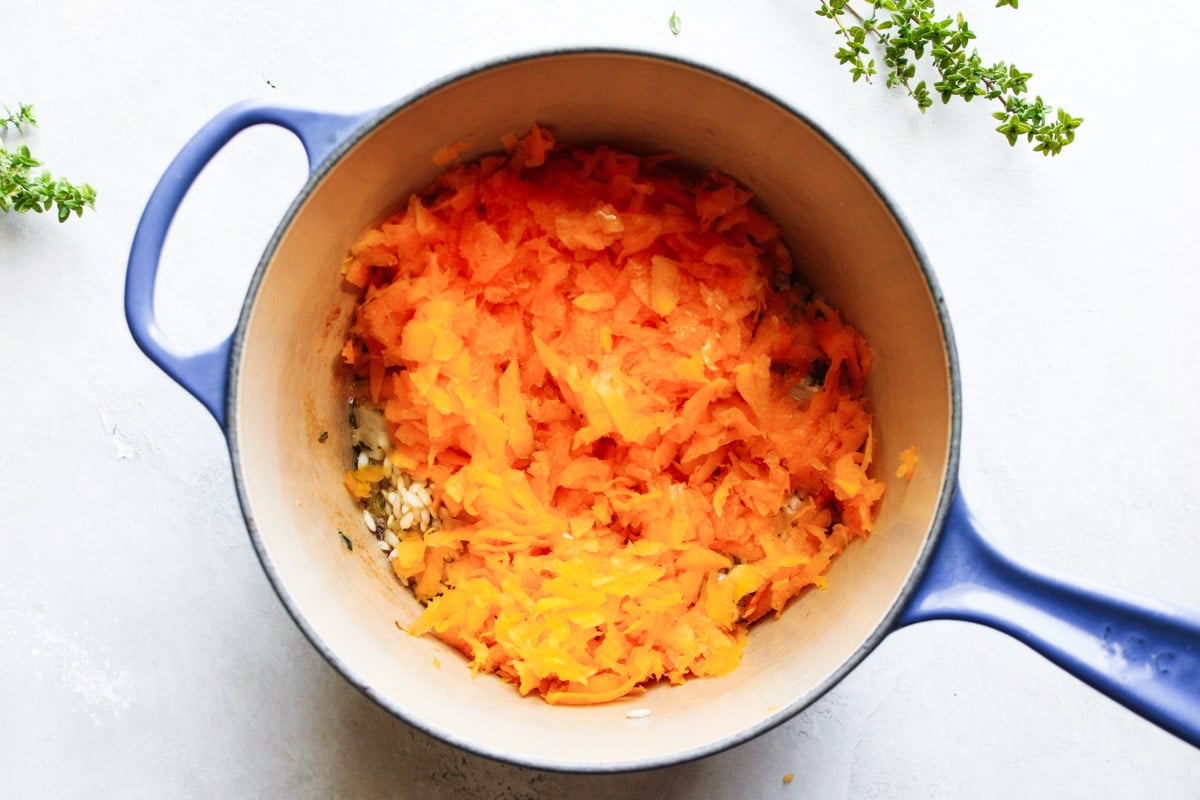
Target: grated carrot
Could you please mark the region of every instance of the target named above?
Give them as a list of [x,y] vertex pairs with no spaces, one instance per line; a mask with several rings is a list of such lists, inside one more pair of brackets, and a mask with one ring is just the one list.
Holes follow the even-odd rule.
[[444,146],[438,149],[434,154],[432,159],[434,164],[439,167],[447,165],[459,158],[462,153],[470,147],[469,143],[465,141],[458,141],[452,144]]
[[917,449],[914,445],[902,451],[900,455],[900,465],[896,471],[895,476],[906,480],[911,481],[916,469],[919,459]]
[[[426,606],[408,632],[435,635],[467,655],[474,670],[496,674],[554,704],[597,704],[642,691],[652,683],[726,674],[739,664],[750,624],[785,607],[809,586],[824,586],[824,573],[851,540],[867,536],[885,484],[870,477],[872,417],[864,401],[871,354],[863,338],[832,308],[793,281],[791,259],[776,227],[729,176],[674,170],[669,156],[643,157],[604,147],[572,149],[557,145],[550,130],[535,126],[526,137],[505,136],[505,153],[455,165],[393,217],[360,236],[343,266],[344,279],[364,292],[343,355],[374,404],[382,408],[394,442],[390,460],[437,488],[446,524],[401,540],[391,566]],[[359,498],[368,477],[359,470],[347,476],[347,488]]]

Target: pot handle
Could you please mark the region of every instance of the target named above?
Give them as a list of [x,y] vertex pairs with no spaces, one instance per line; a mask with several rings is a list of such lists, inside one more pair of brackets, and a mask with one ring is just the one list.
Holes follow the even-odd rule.
[[257,124],[272,124],[288,130],[298,137],[306,151],[310,175],[372,113],[349,115],[331,114],[251,100],[236,104],[217,114],[190,139],[164,172],[147,203],[134,236],[127,268],[125,291],[125,314],[133,338],[145,354],[204,405],[223,428],[225,423],[228,369],[232,343],[232,332],[213,348],[193,353],[180,353],[162,333],[154,312],[154,290],[163,244],[180,203],[203,168],[238,132]]
[[957,491],[937,548],[916,590],[901,613],[897,626],[941,618],[976,622],[1007,633],[1129,709],[1193,745],[1200,748],[1200,614],[1144,597],[1069,581],[1019,565],[988,542]]

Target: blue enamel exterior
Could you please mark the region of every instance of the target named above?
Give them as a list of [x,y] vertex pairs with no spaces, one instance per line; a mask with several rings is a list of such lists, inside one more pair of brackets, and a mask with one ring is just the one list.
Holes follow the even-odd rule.
[[[863,645],[861,653],[814,693],[810,701],[824,692],[892,630],[921,621],[951,619],[980,623],[1011,635],[1118,702],[1195,746],[1200,747],[1200,615],[1148,599],[1066,581],[1019,565],[988,542],[966,506],[957,485],[957,434],[938,514],[945,521],[930,532],[931,551],[921,556],[912,582],[897,601],[902,604]],[[349,117],[250,101],[230,107],[205,125],[184,147],[165,172],[147,204],[133,242],[127,270],[126,317],[134,338],[146,355],[199,400],[226,430],[229,426],[227,397],[234,333],[207,351],[179,354],[162,335],[154,315],[153,292],[162,247],[174,214],[191,184],[216,153],[240,131],[257,124],[274,124],[295,133],[305,147],[311,173],[371,128],[370,118],[385,119],[390,109]],[[314,645],[357,686],[380,703],[369,685],[353,674],[315,637],[281,592],[281,597]],[[922,264],[943,315],[948,356],[955,361],[952,335],[929,266]],[[960,414],[955,371],[955,415]],[[716,743],[711,752],[738,742]],[[253,519],[243,504],[253,536]],[[593,771],[582,763],[578,771]]]
[[987,541],[958,491],[936,549],[898,621],[898,627],[927,620],[950,619],[980,623],[1013,636],[1080,679],[1149,720],[1200,748],[1200,614],[1147,598],[1067,580],[1026,567],[1013,560]]
[[153,308],[154,289],[162,250],[168,231],[180,204],[196,178],[213,157],[239,132],[254,125],[271,124],[289,130],[299,138],[305,150],[311,172],[366,118],[360,115],[344,116],[251,101],[247,101],[231,107],[220,113],[194,135],[168,167],[151,195],[134,236],[127,268],[125,299],[126,318],[135,341],[148,357],[201,402],[224,428],[226,423],[228,378],[232,343],[232,333],[211,349],[193,353],[182,353],[171,346],[158,325]]

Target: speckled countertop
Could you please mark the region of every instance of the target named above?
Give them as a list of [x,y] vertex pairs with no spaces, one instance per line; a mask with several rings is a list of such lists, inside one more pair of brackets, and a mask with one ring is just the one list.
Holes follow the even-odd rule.
[[[1196,253],[1198,142],[1194,63],[1180,43],[1198,31],[1194,19],[1164,19],[1169,35],[1122,2],[1031,3],[1017,11],[966,3],[984,58],[1006,58],[1035,73],[1034,89],[1088,119],[1075,146],[1053,161],[1004,145],[981,103],[916,113],[902,95],[851,83],[831,57],[837,41],[808,0],[484,4],[383,2],[67,3],[6,4],[0,103],[34,102],[42,126],[25,139],[54,171],[99,187],[98,211],[64,225],[30,215],[0,220],[0,797],[563,798],[1200,798],[1200,752],[1148,724],[1000,634],[961,623],[929,623],[897,632],[829,694],[789,723],[730,752],[656,772],[594,777],[535,772],[468,755],[405,727],[351,688],[316,654],[281,608],[254,556],[238,508],[222,434],[209,415],[136,350],[122,316],[123,271],[133,231],[152,186],[183,142],[218,110],[239,99],[264,95],[346,112],[377,106],[482,59],[564,44],[629,46],[685,56],[735,74],[797,106],[840,141],[891,196],[921,240],[948,299],[963,367],[963,485],[994,537],[1027,562],[1200,609],[1200,422],[1200,260]],[[206,346],[232,327],[250,271],[305,173],[302,152],[286,132],[254,129],[237,138],[203,175],[184,205],[164,256],[158,311],[179,343]],[[684,23],[677,37],[667,29],[672,10]]]

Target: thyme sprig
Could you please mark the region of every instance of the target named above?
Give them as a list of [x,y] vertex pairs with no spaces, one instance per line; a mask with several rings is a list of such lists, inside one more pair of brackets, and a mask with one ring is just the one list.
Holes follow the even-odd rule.
[[[94,188],[86,183],[75,185],[65,178],[54,178],[47,169],[34,177],[33,170],[43,164],[32,155],[28,146],[22,141],[10,152],[0,138],[0,212],[44,212],[56,207],[58,222],[65,222],[72,212],[81,217],[85,207],[94,209],[96,193]],[[0,106],[0,135],[5,134],[12,128],[19,133],[38,125],[31,105],[21,103],[15,112],[5,106]]]
[[32,105],[20,103],[16,112],[11,111],[7,106],[3,106],[4,115],[0,117],[0,132],[6,132],[10,126],[15,128],[18,131],[22,131],[25,126],[32,127],[38,125],[33,115],[33,109]]
[[[833,21],[844,43],[835,54],[839,62],[848,66],[853,81],[869,81],[879,73],[869,39],[880,49],[888,87],[902,87],[923,112],[931,106],[935,92],[945,105],[957,96],[967,103],[979,96],[1002,106],[991,115],[1000,122],[996,129],[1013,146],[1023,137],[1033,145],[1033,150],[1047,156],[1057,155],[1074,140],[1076,130],[1084,120],[1058,108],[1052,111],[1040,96],[1028,98],[1028,82],[1032,75],[1002,61],[986,64],[971,43],[976,37],[961,13],[940,19],[933,0],[862,0],[861,5],[869,5],[870,13],[864,15],[847,0],[821,0],[816,13]],[[939,76],[930,88],[925,80],[916,81],[917,64],[925,58]],[[1019,0],[997,0],[996,7],[1008,6],[1017,9]]]

